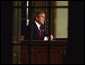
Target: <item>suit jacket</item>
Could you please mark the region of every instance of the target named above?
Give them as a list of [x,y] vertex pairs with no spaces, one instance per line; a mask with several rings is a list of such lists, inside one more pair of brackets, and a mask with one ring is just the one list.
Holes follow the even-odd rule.
[[26,30],[25,35],[25,39],[30,39],[31,36],[32,40],[44,40],[44,37],[47,36],[47,32],[46,32],[44,27],[43,26],[41,32],[42,30],[42,34],[40,38],[39,34],[38,31],[39,31],[37,26],[35,22],[33,21],[34,22],[30,22],[32,23],[28,25],[25,29]]

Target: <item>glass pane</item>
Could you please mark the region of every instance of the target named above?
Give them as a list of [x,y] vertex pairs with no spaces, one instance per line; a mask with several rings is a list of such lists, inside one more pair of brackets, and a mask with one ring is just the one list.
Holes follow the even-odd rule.
[[22,14],[21,12],[22,16],[21,14],[22,18],[22,19],[26,19],[26,13],[27,15],[26,10],[26,8],[21,8]]
[[13,6],[21,6],[22,4],[22,2],[20,1],[13,1]]
[[13,48],[12,53],[12,60],[13,64],[21,64],[21,59],[20,56],[21,58],[20,54],[21,55],[20,51],[21,47],[17,45],[15,45],[11,48]]
[[34,6],[48,6],[49,4],[49,2],[47,1],[31,1],[31,5]]
[[28,2],[27,4],[28,1],[22,1],[21,3],[22,5],[20,6],[27,6]]
[[21,8],[14,8],[13,11],[13,43],[18,43],[19,41],[20,34],[21,32]]
[[56,5],[59,6],[68,6],[68,1],[56,1]]
[[58,8],[56,9],[55,18],[55,22],[54,20],[55,28],[55,37],[58,38],[68,38],[68,8]]
[[14,1],[14,6],[29,6],[29,2],[30,2],[31,5],[30,6],[35,6],[33,7],[40,6],[48,6],[49,2],[48,1]]
[[22,20],[21,23],[21,34],[23,35],[26,33],[26,29],[24,29],[28,26],[25,24],[27,24],[26,20]]

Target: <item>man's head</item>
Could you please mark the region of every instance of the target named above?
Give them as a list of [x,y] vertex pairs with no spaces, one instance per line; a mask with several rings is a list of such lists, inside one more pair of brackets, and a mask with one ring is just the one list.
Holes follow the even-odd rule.
[[44,11],[41,11],[40,13],[39,11],[35,17],[36,22],[37,22],[41,25],[43,25],[45,22],[45,16],[46,16]]

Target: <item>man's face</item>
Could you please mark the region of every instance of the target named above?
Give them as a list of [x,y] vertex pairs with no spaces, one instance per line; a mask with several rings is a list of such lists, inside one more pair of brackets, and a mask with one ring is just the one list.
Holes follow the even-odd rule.
[[43,25],[45,22],[45,13],[40,13],[37,18],[37,21],[38,23]]

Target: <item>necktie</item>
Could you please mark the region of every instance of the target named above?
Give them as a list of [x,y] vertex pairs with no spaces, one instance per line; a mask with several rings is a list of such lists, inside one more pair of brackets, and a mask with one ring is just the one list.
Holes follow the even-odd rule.
[[42,27],[40,25],[39,34],[40,38],[42,34]]

